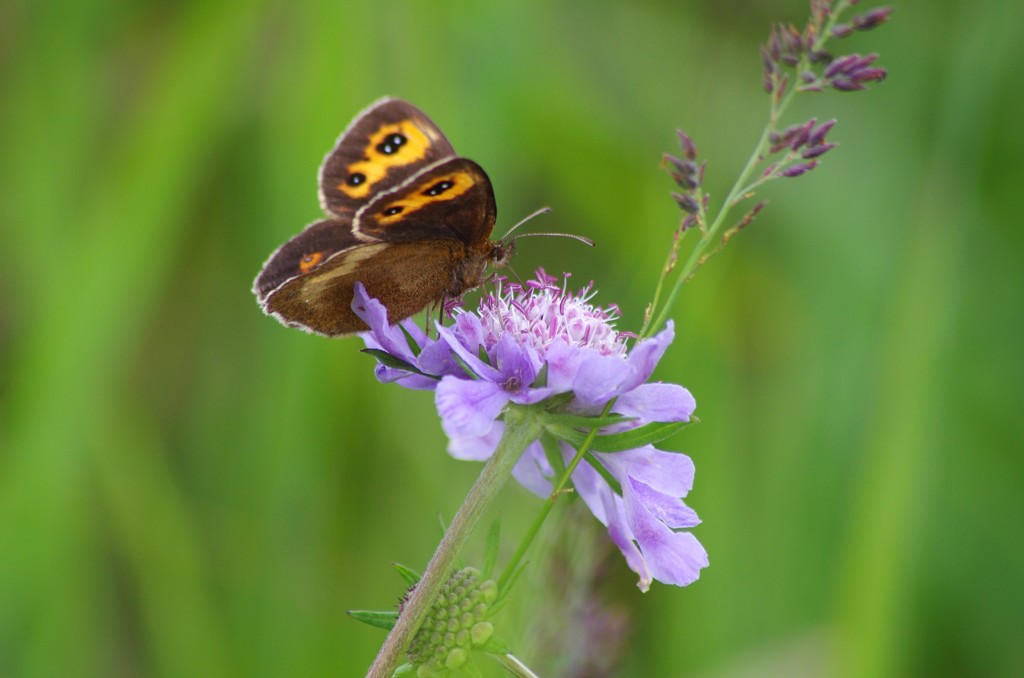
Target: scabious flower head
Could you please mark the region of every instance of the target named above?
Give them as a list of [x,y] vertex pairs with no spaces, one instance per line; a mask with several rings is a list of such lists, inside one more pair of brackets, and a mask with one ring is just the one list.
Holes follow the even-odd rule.
[[[573,293],[567,290],[568,275],[561,282],[541,270],[523,286],[500,279],[496,291],[483,297],[476,312],[458,310],[450,327],[438,325],[438,339],[431,339],[409,319],[396,326],[388,325],[385,308],[357,285],[352,308],[372,329],[362,335],[368,349],[384,359],[376,368],[379,380],[418,389],[432,388],[452,457],[485,461],[494,451],[506,428],[501,414],[510,404],[541,407],[550,412],[595,417],[614,399],[610,412],[624,417],[601,433],[623,432],[655,422],[688,422],[696,405],[693,398],[681,385],[646,382],[675,335],[671,322],[658,334],[627,347],[631,335],[614,330],[619,309],[594,305],[591,285]],[[680,501],[692,487],[693,465],[687,456],[646,447],[591,455],[602,467],[600,471],[584,459],[571,476],[577,491],[623,553],[629,566],[640,576],[639,587],[645,591],[653,579],[680,586],[692,583],[707,564],[707,553],[692,534],[680,530],[698,525],[697,515]],[[549,495],[556,472],[539,439],[530,444],[512,472],[521,485],[544,498]],[[555,445],[567,463],[576,452],[564,438]]]

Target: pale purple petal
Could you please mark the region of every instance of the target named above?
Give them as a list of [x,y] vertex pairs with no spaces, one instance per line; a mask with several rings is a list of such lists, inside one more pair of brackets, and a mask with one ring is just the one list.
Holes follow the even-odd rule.
[[557,394],[572,391],[579,369],[584,357],[585,352],[578,347],[571,346],[563,339],[559,338],[550,344],[546,353],[546,360],[548,368],[547,383]]
[[375,377],[382,383],[398,383],[404,387],[417,390],[434,390],[439,383],[438,379],[414,373],[398,368],[392,368],[379,363],[375,369]]
[[534,381],[541,362],[534,352],[519,344],[509,333],[500,336],[491,353],[493,363],[501,376],[501,382],[507,390],[515,392],[528,387]]
[[549,479],[554,473],[539,441],[534,441],[528,447],[513,469],[513,475],[520,484],[531,492],[542,498],[547,498],[552,490],[552,485]]
[[579,367],[578,373],[572,389],[577,398],[585,404],[603,403],[621,392],[621,384],[629,377],[633,370],[628,362],[617,356],[599,354],[594,351],[585,356]]
[[623,496],[630,494],[635,501],[643,505],[652,515],[671,528],[692,528],[701,522],[694,511],[684,504],[681,499],[658,491],[642,482],[631,477],[623,485]]
[[708,565],[707,554],[703,547],[690,532],[675,532],[650,513],[643,504],[639,503],[631,492],[627,492],[623,499],[627,522],[650,570],[653,577],[663,583],[685,586],[696,580],[699,576],[700,569]]
[[641,448],[612,453],[597,453],[596,455],[618,481],[624,485],[626,477],[632,477],[661,492],[674,497],[685,497],[692,487],[694,478],[694,466],[692,460],[685,454],[661,451],[649,445]]
[[500,421],[494,421],[490,429],[481,436],[459,436],[451,437],[447,448],[450,455],[456,459],[472,461],[485,461],[490,458],[497,446],[504,432],[504,424]]
[[625,517],[622,498],[609,490],[601,495],[604,505],[604,512],[611,517],[608,526],[609,536],[623,555],[629,568],[640,576],[637,585],[643,593],[648,591],[652,580],[652,575],[644,556],[634,540],[632,532]]
[[631,350],[627,359],[633,370],[632,375],[621,384],[617,395],[627,392],[647,381],[674,337],[674,322],[670,319],[666,324],[666,328],[653,337],[641,341]]
[[441,340],[447,343],[453,352],[458,355],[475,374],[482,379],[494,382],[501,382],[501,374],[493,367],[485,363],[473,352],[467,349],[459,340],[458,336],[451,332],[449,328],[439,325],[437,327]]
[[[581,461],[572,474],[572,480],[574,488],[596,518],[605,526],[609,526],[609,514],[603,498],[604,494],[614,494],[606,481],[587,461]],[[568,463],[576,451],[563,446],[563,455]]]
[[455,317],[454,328],[455,334],[460,338],[461,342],[466,348],[475,353],[480,346],[484,345],[485,337],[485,333],[482,327],[479,317],[471,313],[460,313]]
[[377,300],[368,296],[362,283],[356,282],[354,286],[352,306],[352,311],[370,327],[370,334],[376,345],[372,346],[368,338],[368,333],[360,333],[368,346],[381,349],[392,355],[410,363],[415,363],[415,356],[409,346],[408,341],[399,326],[392,326],[388,324],[386,308]]
[[508,394],[497,385],[486,381],[474,381],[445,376],[437,386],[435,400],[438,411],[442,418],[442,426],[449,437],[468,437],[481,436],[490,431],[492,424],[509,400]]
[[631,391],[620,395],[611,410],[616,413],[638,418],[644,422],[675,422],[688,421],[696,406],[695,400],[688,390],[676,384],[659,383],[642,384]]
[[431,375],[441,376],[450,375],[458,377],[465,376],[465,371],[454,358],[446,341],[435,341],[424,347],[417,359],[417,366],[421,371]]

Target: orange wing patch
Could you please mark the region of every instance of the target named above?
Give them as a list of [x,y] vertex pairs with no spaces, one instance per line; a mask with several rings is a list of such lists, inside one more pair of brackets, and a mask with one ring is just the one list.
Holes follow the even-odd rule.
[[374,216],[380,226],[390,226],[408,217],[408,215],[429,205],[438,202],[449,201],[465,193],[475,185],[476,181],[470,173],[465,171],[460,171],[436,177],[408,196],[390,202],[380,207]]
[[310,253],[303,256],[299,263],[300,272],[304,274],[307,273],[315,267],[322,261],[324,256],[323,252],[318,251],[316,252]]
[[348,178],[337,185],[338,189],[351,198],[360,199],[369,195],[375,185],[386,177],[388,170],[392,167],[408,165],[424,159],[431,144],[431,139],[412,119],[383,125],[371,135],[362,160],[347,165]]

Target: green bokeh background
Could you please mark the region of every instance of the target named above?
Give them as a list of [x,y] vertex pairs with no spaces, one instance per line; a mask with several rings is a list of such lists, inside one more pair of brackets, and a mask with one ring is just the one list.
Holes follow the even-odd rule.
[[[807,7],[799,0],[700,2],[149,2],[114,0],[98,3],[13,1],[0,12],[0,676],[355,676],[364,673],[384,634],[348,619],[345,609],[390,607],[402,592],[389,561],[423,567],[438,538],[437,515],[451,517],[480,467],[449,459],[430,395],[378,384],[359,340],[326,340],[283,328],[258,312],[249,284],[269,252],[317,215],[315,169],[351,116],[385,93],[408,98],[438,122],[460,152],[484,165],[496,186],[500,231],[540,205],[556,211],[528,228],[583,233],[599,242],[594,250],[563,240],[523,240],[514,267],[524,277],[537,266],[598,282],[600,301],[620,304],[623,329],[637,329],[679,215],[659,155],[675,149],[675,127],[688,129],[709,161],[707,187],[720,198],[743,163],[766,117],[757,48],[772,21],[803,22]],[[1017,675],[1024,673],[1024,405],[1021,195],[1024,142],[1019,65],[1024,62],[1024,4],[1005,0],[898,3],[891,24],[835,46],[844,51],[879,51],[891,77],[867,93],[803,96],[790,120],[838,117],[832,138],[843,144],[811,175],[771,186],[761,218],[695,278],[676,310],[677,338],[656,376],[691,388],[701,421],[668,442],[694,458],[698,477],[689,501],[705,521],[697,530],[712,566],[688,589],[659,586],[642,595],[618,557],[600,558],[598,598],[633,620],[616,676]],[[547,592],[554,565],[541,548],[500,631],[541,675],[561,675],[571,648],[552,652],[535,641],[558,618],[583,626]],[[500,502],[509,548],[540,504],[519,487],[508,486]],[[586,538],[593,519],[563,509],[546,534]]]

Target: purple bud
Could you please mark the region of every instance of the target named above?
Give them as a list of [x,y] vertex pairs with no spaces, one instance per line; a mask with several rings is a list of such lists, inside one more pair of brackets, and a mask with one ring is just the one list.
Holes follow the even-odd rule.
[[699,205],[693,197],[687,194],[676,193],[672,192],[672,197],[684,211],[690,214],[696,213],[699,209]]
[[680,187],[689,190],[693,190],[698,188],[699,184],[695,178],[678,172],[670,171],[669,174]]
[[806,143],[812,130],[816,124],[816,118],[812,118],[799,127],[791,140],[789,145],[792,150],[796,151]]
[[772,61],[777,62],[781,56],[782,52],[782,47],[777,28],[773,26],[770,36],[770,39],[768,44],[768,48]]
[[858,83],[880,81],[884,80],[887,75],[886,69],[876,68],[874,69],[867,69],[856,72],[853,76],[853,81]]
[[817,164],[817,160],[811,160],[805,163],[799,163],[783,170],[780,175],[787,178],[798,177],[815,168]]
[[825,136],[832,128],[837,123],[836,119],[832,119],[823,123],[818,127],[812,131],[808,139],[808,144],[811,146],[815,146],[821,144],[824,140]]
[[817,79],[816,74],[810,71],[803,71],[800,75],[801,81],[802,79],[804,83],[809,84],[814,83]]
[[838,145],[834,143],[829,143],[825,144],[815,145],[807,148],[802,152],[801,157],[804,159],[812,159],[817,158]]
[[853,26],[860,31],[870,30],[887,21],[893,10],[891,7],[883,7],[872,10],[865,14],[852,18]]
[[824,76],[826,79],[830,79],[841,73],[844,73],[856,60],[860,58],[859,55],[845,55],[847,56],[840,57],[831,62],[824,72]]
[[844,38],[852,34],[855,30],[853,26],[849,24],[836,24],[831,31],[833,37],[840,38]]
[[688,214],[683,220],[681,225],[680,232],[685,231],[690,228],[697,224],[697,217],[693,214]]
[[847,92],[858,91],[866,88],[862,85],[847,79],[836,79],[831,83],[832,87],[838,91]]
[[685,157],[690,160],[694,160],[698,153],[697,147],[689,136],[681,130],[677,129],[677,135]]
[[762,173],[761,177],[768,177],[772,175],[778,167],[778,163],[771,163]]
[[791,54],[783,54],[780,60],[784,65],[791,67],[796,67],[800,62],[799,58],[795,55]]

